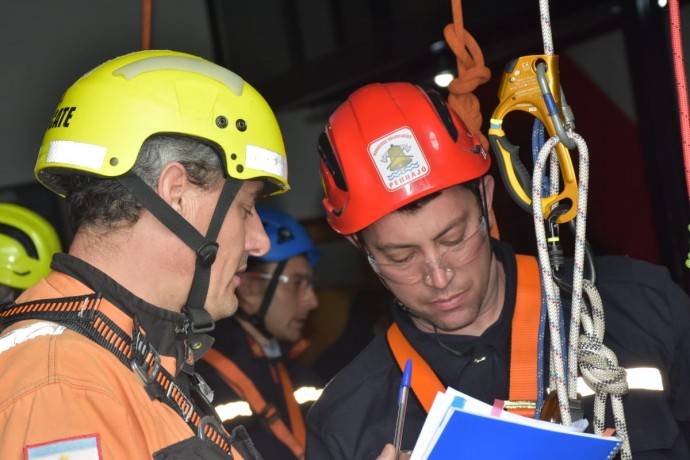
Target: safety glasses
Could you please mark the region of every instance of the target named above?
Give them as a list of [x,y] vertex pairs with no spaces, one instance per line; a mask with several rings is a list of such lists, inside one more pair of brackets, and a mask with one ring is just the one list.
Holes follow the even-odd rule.
[[[312,291],[314,287],[315,277],[312,275],[297,274],[293,275],[280,274],[278,278],[278,283],[285,285],[292,292],[296,294],[303,294]],[[272,274],[260,272],[244,272],[239,274],[241,278],[269,281],[273,278]]]
[[388,281],[399,284],[415,284],[423,280],[429,280],[433,269],[440,268],[450,273],[463,267],[468,264],[476,258],[487,236],[487,228],[486,219],[482,216],[479,220],[478,228],[458,242],[444,248],[442,253],[434,260],[413,260],[408,262],[392,263],[383,263],[376,261],[372,255],[368,254],[368,261],[376,273]]

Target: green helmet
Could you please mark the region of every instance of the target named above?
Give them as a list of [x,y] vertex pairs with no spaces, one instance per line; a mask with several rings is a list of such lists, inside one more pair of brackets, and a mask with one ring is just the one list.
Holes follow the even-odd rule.
[[0,284],[22,290],[31,286],[50,272],[50,265],[53,253],[62,251],[58,235],[52,225],[45,219],[33,211],[18,205],[7,203],[0,203]]

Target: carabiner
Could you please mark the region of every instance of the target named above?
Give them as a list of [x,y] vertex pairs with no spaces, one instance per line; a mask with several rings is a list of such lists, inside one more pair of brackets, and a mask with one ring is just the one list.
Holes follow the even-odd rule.
[[[519,147],[510,143],[502,127],[503,120],[507,114],[515,110],[524,111],[536,117],[542,122],[550,136],[558,135],[553,119],[560,119],[561,94],[558,73],[558,55],[535,55],[521,57],[507,63],[499,91],[499,104],[492,115],[489,133],[489,139],[493,150],[497,158],[500,171],[508,192],[516,203],[527,212],[532,213],[531,189],[532,185],[531,175],[519,158]],[[570,209],[557,219],[560,224],[576,218],[578,205],[578,188],[572,162],[567,148],[561,140],[554,148],[556,152],[563,183],[563,191],[556,195],[542,198],[542,208],[545,219],[549,216],[553,204],[566,200],[570,200]],[[539,64],[545,65],[544,74],[541,80],[546,83],[552,104],[547,101],[541,86],[538,68]],[[562,122],[560,128],[567,139]],[[556,116],[552,117],[549,112],[555,112]]]
[[[549,87],[546,77],[546,66],[545,62],[538,62],[536,66],[537,74],[537,80],[546,104],[549,116],[552,122],[560,142],[564,144],[566,148],[571,149],[577,148],[577,144],[573,140],[568,137],[559,113],[558,107]],[[564,95],[561,87],[560,89],[561,101],[564,102]],[[572,117],[572,111],[569,111],[570,116]],[[574,127],[571,121],[571,130]]]

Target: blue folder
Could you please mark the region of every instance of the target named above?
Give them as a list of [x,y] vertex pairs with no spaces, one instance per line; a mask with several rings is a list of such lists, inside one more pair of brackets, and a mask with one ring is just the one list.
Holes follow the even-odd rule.
[[493,416],[471,413],[455,407],[450,413],[448,419],[427,460],[469,459],[476,460],[512,459],[539,460],[545,459],[571,460],[600,460],[611,459],[618,451],[622,441],[615,437],[604,437],[581,433],[554,431],[534,426],[524,425]]

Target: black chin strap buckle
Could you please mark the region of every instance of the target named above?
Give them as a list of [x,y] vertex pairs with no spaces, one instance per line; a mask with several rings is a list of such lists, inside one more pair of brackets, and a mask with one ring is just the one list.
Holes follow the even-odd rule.
[[207,241],[199,247],[196,252],[197,258],[198,263],[203,267],[210,267],[215,261],[219,246],[217,242]]
[[193,333],[206,333],[214,330],[215,324],[213,319],[209,313],[203,308],[186,308],[185,312],[190,321],[190,328]]

